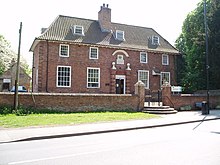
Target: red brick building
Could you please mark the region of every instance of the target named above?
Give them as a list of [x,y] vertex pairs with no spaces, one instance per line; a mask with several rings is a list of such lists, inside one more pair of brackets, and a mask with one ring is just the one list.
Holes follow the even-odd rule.
[[47,29],[43,29],[42,34],[34,40],[30,50],[33,51],[33,66],[32,87],[34,92],[49,92],[92,93],[108,93],[127,94],[134,93],[134,84],[140,80],[145,83],[146,89],[157,90],[165,81],[171,85],[175,85],[175,61],[179,52],[160,35],[156,31],[151,28],[142,27],[111,22],[111,9],[107,6],[103,5],[98,13],[98,20],[93,20],[59,15],[51,25]]
[[[13,59],[10,66],[0,77],[0,92],[7,92],[11,90],[14,85],[15,87],[15,83],[17,68],[17,64]],[[19,86],[24,86],[29,92],[30,88],[31,78],[22,67],[20,67],[19,76]]]

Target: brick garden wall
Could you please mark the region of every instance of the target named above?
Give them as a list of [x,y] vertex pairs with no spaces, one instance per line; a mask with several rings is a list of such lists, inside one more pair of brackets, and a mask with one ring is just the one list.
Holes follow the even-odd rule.
[[[162,99],[163,105],[167,105],[173,107],[178,110],[181,108],[179,107],[187,106],[189,106],[188,105],[192,107],[192,109],[199,109],[195,106],[197,102],[207,101],[207,96],[204,94],[172,94],[171,91],[171,87],[169,86],[164,86],[163,88],[162,95]],[[211,109],[213,109],[218,105],[220,105],[220,95],[216,94],[210,94],[209,101],[209,105]]]
[[[132,95],[128,94],[124,95],[108,94],[72,94],[64,93],[66,94],[54,93],[19,93],[19,105],[20,105],[24,107],[34,107],[37,109],[41,109],[45,108],[53,110],[59,110],[69,112],[85,111],[108,110],[113,110],[117,111],[126,110],[131,110],[135,111],[138,109],[139,103],[139,96],[137,95]],[[0,106],[13,106],[14,102],[14,94],[12,93],[8,93],[4,92],[6,93],[0,93]]]

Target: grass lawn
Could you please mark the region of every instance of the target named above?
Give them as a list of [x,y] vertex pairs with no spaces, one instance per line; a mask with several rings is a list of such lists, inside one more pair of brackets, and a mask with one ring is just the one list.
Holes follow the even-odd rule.
[[128,112],[99,112],[93,113],[95,112],[91,113],[78,113],[62,114],[56,113],[58,114],[31,114],[24,116],[17,116],[14,114],[0,115],[0,127],[7,128],[17,128],[21,127],[40,126],[63,125],[70,125],[88,123],[102,122],[115,121],[129,120],[146,119],[154,118],[158,117],[158,116],[150,114],[137,112],[132,112],[134,113]]

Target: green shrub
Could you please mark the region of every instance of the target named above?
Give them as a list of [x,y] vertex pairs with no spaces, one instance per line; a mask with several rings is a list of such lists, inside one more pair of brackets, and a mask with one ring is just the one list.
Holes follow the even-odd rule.
[[32,113],[29,109],[21,107],[20,106],[17,110],[13,110],[12,113],[18,116],[25,116]]
[[5,115],[10,114],[14,114],[18,116],[25,116],[31,114],[63,114],[80,113],[91,113],[108,112],[126,112],[131,113],[135,111],[131,109],[114,110],[116,109],[114,109],[94,108],[95,109],[86,111],[83,107],[81,111],[63,111],[62,109],[48,108],[42,109],[38,109],[31,107],[27,108],[22,106],[19,106],[17,110],[13,110],[13,108],[11,107],[3,106],[5,107],[0,107],[0,114]]
[[12,112],[12,108],[5,106],[4,107],[0,107],[0,114],[3,115],[11,114]]

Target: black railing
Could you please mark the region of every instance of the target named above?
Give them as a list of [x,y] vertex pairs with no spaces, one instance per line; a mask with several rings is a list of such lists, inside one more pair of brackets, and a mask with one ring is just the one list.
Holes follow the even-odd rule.
[[160,104],[162,101],[162,91],[160,90],[152,90],[149,89],[145,90],[145,102],[148,102],[148,105],[150,105],[150,102],[157,102],[159,107],[160,105]]

